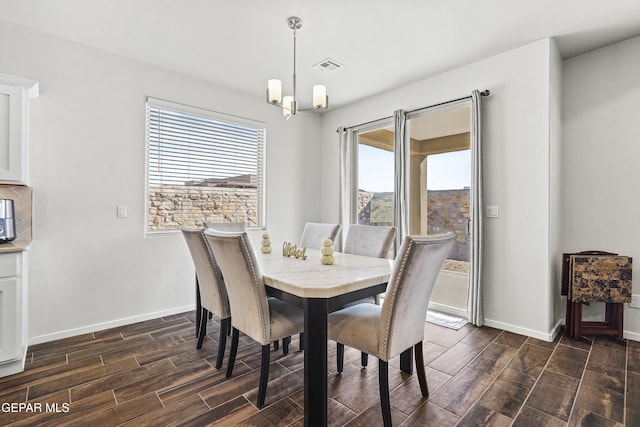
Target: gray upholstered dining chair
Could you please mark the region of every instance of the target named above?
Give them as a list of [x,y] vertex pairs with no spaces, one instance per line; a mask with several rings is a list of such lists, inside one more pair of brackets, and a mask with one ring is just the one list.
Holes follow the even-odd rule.
[[212,229],[217,231],[232,232],[241,232],[246,230],[246,224],[243,222],[216,222],[204,221],[204,227],[208,229]]
[[[220,222],[204,221],[203,223],[204,227],[208,229],[212,229],[217,231],[232,232],[241,232],[246,230],[246,222]],[[209,317],[211,320],[211,313]]]
[[246,233],[225,233],[207,230],[205,236],[219,264],[226,283],[231,310],[231,321],[233,329],[231,347],[226,376],[231,377],[234,366],[240,331],[262,345],[261,369],[257,403],[258,408],[262,408],[265,401],[269,370],[271,344],[274,340],[285,339],[304,330],[304,314],[301,308],[274,298],[267,298],[265,286],[256,257]]
[[396,232],[396,227],[392,226],[376,226],[355,224],[351,224],[348,229],[343,250],[341,252],[380,258],[388,258],[390,249],[392,245]]
[[307,222],[303,230],[299,243],[299,247],[306,247],[312,249],[320,249],[324,240],[326,239],[330,239],[335,242],[340,232],[341,228],[341,224],[319,223],[313,223]]
[[[375,226],[355,224],[350,224],[346,236],[343,252],[353,254],[381,258],[388,258],[390,249],[396,234],[396,226]],[[348,305],[354,305],[360,303],[371,303],[380,304],[380,299],[378,295],[357,301]],[[362,366],[368,366],[368,354],[362,351],[361,360]]]
[[422,395],[428,397],[429,393],[426,378],[422,345],[427,308],[435,282],[445,259],[450,252],[456,235],[450,232],[442,235],[405,237],[394,261],[385,298],[382,306],[364,303],[350,306],[328,315],[328,337],[338,343],[338,372],[343,372],[344,344],[372,355],[379,359],[379,386],[384,426],[391,426],[391,413],[388,383],[388,361],[411,347],[415,349],[416,370]]
[[[244,232],[246,229],[246,222],[216,222],[204,221],[204,226],[208,229],[217,231],[228,232]],[[292,340],[288,336],[283,342],[283,353],[288,354],[288,343]],[[279,349],[279,343],[276,339],[273,344],[274,344],[274,349]]]
[[222,366],[226,343],[226,338],[230,329],[230,317],[231,313],[227,293],[220,269],[204,236],[204,229],[198,228],[182,227],[181,229],[195,265],[197,286],[200,294],[200,309],[199,324],[197,330],[198,339],[197,348],[201,349],[206,333],[206,327],[210,312],[220,318],[220,327],[216,365],[217,370]]

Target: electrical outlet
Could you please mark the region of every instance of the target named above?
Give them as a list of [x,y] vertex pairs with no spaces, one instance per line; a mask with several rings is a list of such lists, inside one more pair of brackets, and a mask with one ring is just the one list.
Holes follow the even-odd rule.
[[499,210],[498,206],[486,206],[486,217],[491,218],[495,218],[499,217]]
[[634,295],[632,295],[632,300],[630,304],[629,302],[629,306],[635,308],[640,308],[640,295],[636,294]]

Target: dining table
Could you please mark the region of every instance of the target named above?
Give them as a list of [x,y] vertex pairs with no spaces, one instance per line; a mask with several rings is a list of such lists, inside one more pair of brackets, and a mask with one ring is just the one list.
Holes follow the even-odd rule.
[[[335,252],[333,265],[322,265],[320,250],[306,249],[306,259],[285,256],[275,248],[273,253],[267,254],[258,253],[258,261],[268,295],[298,305],[304,309],[304,426],[326,426],[328,418],[327,407],[327,319],[330,312],[340,309],[346,304],[385,292],[393,260]],[[413,356],[410,349],[401,355],[400,366],[403,371],[411,373]]]
[[[329,265],[321,264],[321,250],[306,249],[306,259],[287,256],[277,250],[267,254],[255,251],[268,296],[278,298],[303,308],[304,316],[304,426],[326,426],[328,421],[327,404],[328,395],[327,390],[327,322],[328,314],[356,301],[384,293],[389,279],[393,260],[337,252],[333,253],[334,262]],[[411,375],[413,371],[413,355],[411,347],[400,355],[400,369]],[[196,336],[201,313],[200,294],[196,276]]]

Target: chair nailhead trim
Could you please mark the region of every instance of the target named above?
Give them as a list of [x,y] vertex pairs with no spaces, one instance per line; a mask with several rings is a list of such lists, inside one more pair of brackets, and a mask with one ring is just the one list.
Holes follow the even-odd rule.
[[413,251],[415,244],[414,240],[408,237],[408,246],[403,255],[393,284],[391,288],[392,292],[388,302],[385,300],[384,306],[389,308],[389,310],[383,310],[384,322],[383,335],[380,344],[379,353],[384,354],[386,359],[388,350],[387,348],[388,344],[389,334],[392,315],[389,311],[393,307],[397,292],[399,283],[404,275],[406,266],[413,253]]
[[[259,280],[256,267],[253,263],[252,255],[249,250],[244,238],[247,234],[243,234],[239,239],[243,250],[245,254],[245,257],[248,262],[253,278],[253,285],[260,296]],[[260,313],[260,317],[263,325],[266,325],[271,322],[267,322],[268,318],[268,313],[265,314],[263,310],[263,303],[259,304]],[[271,343],[270,334],[270,330],[268,331],[263,326],[263,343]],[[264,283],[262,283],[262,287],[264,288]]]

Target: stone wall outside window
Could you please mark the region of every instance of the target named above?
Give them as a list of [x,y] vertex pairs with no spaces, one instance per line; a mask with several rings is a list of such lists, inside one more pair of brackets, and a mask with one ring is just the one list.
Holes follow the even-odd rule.
[[245,222],[248,227],[257,226],[257,188],[240,188],[193,186],[166,186],[150,186],[149,193],[148,231],[157,231],[176,230],[183,226],[202,226],[204,221],[221,222]]

